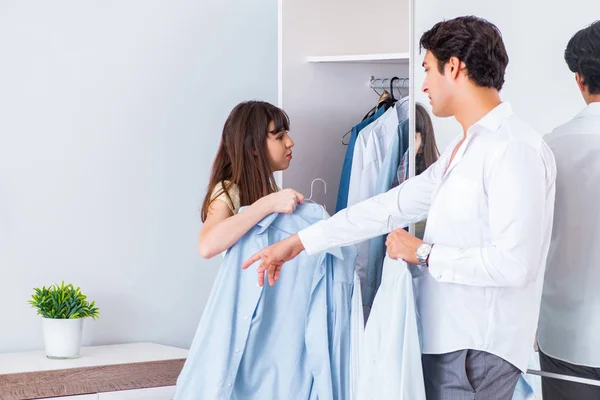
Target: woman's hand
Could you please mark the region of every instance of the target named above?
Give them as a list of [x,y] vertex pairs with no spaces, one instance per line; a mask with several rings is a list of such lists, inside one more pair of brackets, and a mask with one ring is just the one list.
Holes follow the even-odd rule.
[[264,202],[269,213],[293,214],[298,204],[303,204],[304,200],[304,196],[292,189],[285,189],[266,196],[260,200]]
[[198,248],[200,254],[205,258],[210,258],[229,248],[266,216],[272,213],[292,214],[298,205],[304,203],[304,196],[290,188],[271,194],[260,199],[251,206],[234,216],[227,204],[220,200],[215,200],[209,208],[208,216],[202,228]]

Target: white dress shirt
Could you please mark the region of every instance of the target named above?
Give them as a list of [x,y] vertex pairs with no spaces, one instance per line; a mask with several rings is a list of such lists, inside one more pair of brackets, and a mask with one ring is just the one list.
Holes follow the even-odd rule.
[[544,138],[555,154],[558,173],[556,187],[556,201],[553,234],[549,253],[543,293],[539,325],[538,342],[540,349],[549,356],[574,364],[600,368],[600,264],[600,167],[600,103],[591,103],[579,115]]
[[394,260],[386,257],[384,262],[382,281],[374,300],[373,305],[364,333],[360,372],[358,382],[357,400],[418,400],[426,398],[421,359],[421,354],[412,278],[406,263],[401,260]]
[[544,272],[552,227],[556,171],[552,152],[537,133],[513,113],[509,103],[503,103],[491,111],[467,131],[466,139],[448,167],[452,151],[462,137],[457,138],[436,163],[418,176],[387,192],[343,210],[326,220],[300,231],[300,239],[309,254],[335,247],[359,242],[428,218],[424,241],[434,244],[427,268],[414,280],[418,316],[422,331],[422,352],[428,354],[442,354],[462,349],[482,350],[497,355],[522,370],[526,370],[538,320]]
[[360,131],[355,144],[349,187],[348,202],[348,207],[372,196],[375,191],[376,184],[380,166],[395,135],[397,135],[399,122],[398,116],[398,112],[394,107],[390,107],[383,115]]
[[[381,165],[394,138],[398,133],[398,112],[394,107],[390,107],[382,116],[359,132],[354,149],[348,196],[348,207],[375,195],[377,180]],[[356,245],[357,257],[355,264],[355,269],[361,281],[361,289],[364,294],[366,282],[369,251],[369,242],[365,241]]]

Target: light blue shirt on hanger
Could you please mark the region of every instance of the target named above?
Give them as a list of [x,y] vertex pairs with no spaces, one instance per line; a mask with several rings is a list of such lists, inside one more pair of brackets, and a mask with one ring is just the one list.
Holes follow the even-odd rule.
[[350,399],[350,316],[352,296],[354,288],[354,261],[356,254],[354,247],[338,248],[311,256],[304,252],[292,261],[286,263],[275,286],[258,287],[256,269],[259,263],[244,271],[240,267],[253,254],[328,216],[322,206],[315,204],[299,205],[293,215],[271,214],[261,221],[228,251],[214,284],[190,350],[189,356],[178,379],[175,400],[236,399]]

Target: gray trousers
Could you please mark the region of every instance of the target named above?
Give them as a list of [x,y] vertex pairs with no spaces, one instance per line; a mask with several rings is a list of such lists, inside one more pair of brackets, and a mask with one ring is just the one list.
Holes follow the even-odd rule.
[[520,370],[508,362],[496,356],[486,352],[473,350],[462,350],[444,354],[422,354],[422,362],[427,400],[511,400],[520,375]]
[[[589,400],[600,399],[600,387],[550,378],[542,377],[542,394],[544,400]],[[560,360],[555,359],[545,354],[539,350],[540,364],[542,371],[596,380],[600,380],[600,368],[589,367],[571,364]]]

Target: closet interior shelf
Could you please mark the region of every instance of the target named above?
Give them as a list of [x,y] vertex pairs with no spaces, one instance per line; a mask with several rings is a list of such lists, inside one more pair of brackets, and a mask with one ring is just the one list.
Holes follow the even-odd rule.
[[378,54],[370,54],[348,55],[317,56],[309,56],[306,60],[310,63],[381,63],[404,64],[408,64],[410,58],[408,53],[382,53]]

